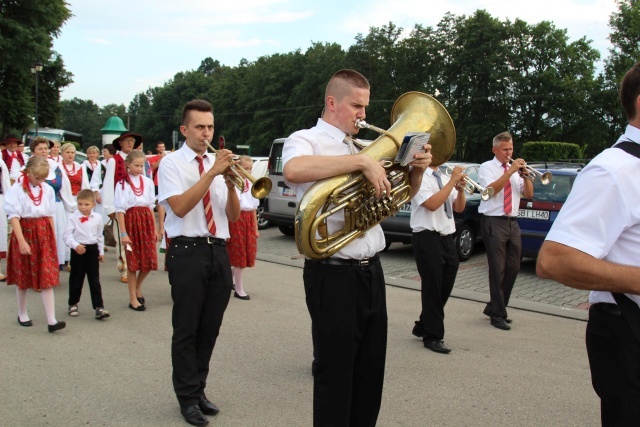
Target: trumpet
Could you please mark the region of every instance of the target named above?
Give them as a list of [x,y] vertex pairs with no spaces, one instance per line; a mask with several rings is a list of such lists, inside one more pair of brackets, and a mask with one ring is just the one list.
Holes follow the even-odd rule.
[[[552,177],[552,173],[549,171],[543,173],[533,168],[526,164],[525,165],[525,169],[530,173],[525,177],[532,182],[535,182],[536,178],[540,176],[541,184],[544,185],[548,185],[551,181]],[[511,157],[507,157],[508,160],[512,162],[514,161]]]
[[[268,195],[272,187],[272,183],[270,179],[266,177],[256,178],[254,177],[239,164],[233,164],[229,168],[233,174],[229,177],[233,183],[241,192],[245,191],[244,181],[246,177],[252,184],[251,195],[257,199],[262,199]],[[216,156],[219,152],[210,144],[208,140],[204,141]],[[236,161],[240,158],[236,156],[231,160]]]
[[[464,184],[464,189],[467,193],[472,194],[477,190],[481,193],[481,198],[484,202],[494,196],[494,188],[490,187],[485,188],[480,185],[467,176],[465,176],[462,180]],[[448,163],[443,164],[446,168],[445,174],[450,177],[453,169]]]

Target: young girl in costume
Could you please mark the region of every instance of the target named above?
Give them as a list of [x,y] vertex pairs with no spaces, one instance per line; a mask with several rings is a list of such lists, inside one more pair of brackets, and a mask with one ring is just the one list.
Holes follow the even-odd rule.
[[85,172],[89,181],[90,189],[94,192],[96,205],[93,212],[102,216],[103,218],[103,223],[107,222],[106,218],[103,214],[101,194],[101,190],[106,172],[106,168],[99,159],[100,151],[97,146],[91,146],[86,149],[87,159],[82,163],[83,173]]
[[44,183],[49,173],[49,164],[45,158],[33,156],[27,163],[21,179],[13,185],[5,197],[4,207],[13,228],[9,245],[9,259],[7,271],[8,285],[17,285],[18,323],[26,327],[33,326],[27,312],[27,289],[40,291],[47,318],[49,333],[65,328],[65,322],[56,320],[53,288],[59,285],[59,278],[54,229],[55,197],[53,189]]
[[[238,221],[229,223],[230,239],[227,244],[227,250],[232,268],[235,287],[234,297],[243,300],[250,300],[250,297],[243,288],[242,275],[245,267],[254,267],[257,253],[257,239],[259,235],[257,221],[256,210],[259,205],[259,200],[253,197],[251,193],[251,184],[246,177],[243,192],[236,188],[240,202],[241,214]],[[240,166],[250,173],[252,169],[253,161],[249,156],[244,155],[240,157]]]
[[145,300],[141,291],[142,283],[150,271],[157,269],[156,241],[158,237],[153,210],[155,203],[155,194],[153,181],[144,175],[145,156],[141,151],[133,150],[128,155],[125,162],[128,170],[128,175],[117,183],[115,189],[115,207],[120,227],[121,242],[125,249],[128,274],[128,284],[130,301],[129,308],[138,311],[146,310]]
[[[8,230],[8,225],[7,216],[3,208],[4,202],[4,195],[9,191],[11,186],[8,168],[0,156],[0,259],[7,259],[7,252],[8,244],[7,240]],[[0,281],[6,281],[6,276],[0,272]]]

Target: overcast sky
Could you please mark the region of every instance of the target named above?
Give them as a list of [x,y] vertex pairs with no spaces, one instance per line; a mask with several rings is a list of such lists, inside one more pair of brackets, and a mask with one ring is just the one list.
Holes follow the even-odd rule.
[[54,43],[54,49],[62,55],[68,70],[74,74],[74,83],[61,93],[63,99],[79,98],[92,100],[100,106],[112,103],[128,105],[135,95],[152,87],[161,86],[178,72],[196,69],[204,58],[211,57],[224,65],[237,66],[242,58],[253,61],[262,56],[278,53],[288,53],[300,48],[303,53],[313,42],[339,43],[345,51],[352,44],[357,34],[367,34],[371,26],[379,27],[390,22],[409,30],[417,23],[426,26],[435,26],[448,11],[456,15],[472,15],[477,9],[485,9],[494,17],[513,20],[519,18],[531,24],[546,20],[554,22],[557,28],[567,29],[571,42],[585,36],[593,41],[592,46],[600,51],[603,58],[608,55],[609,16],[617,9],[614,0],[460,0],[438,1],[410,0],[356,0],[347,2],[335,0],[236,0],[230,1],[208,0],[67,0],[74,15],[61,30],[61,35]]

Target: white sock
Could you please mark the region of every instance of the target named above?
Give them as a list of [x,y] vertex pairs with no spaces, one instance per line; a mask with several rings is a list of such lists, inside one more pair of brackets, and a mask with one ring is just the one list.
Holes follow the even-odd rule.
[[30,320],[28,315],[26,305],[27,307],[27,290],[21,290],[16,285],[16,293],[18,308],[18,316],[21,322],[25,322]]
[[53,289],[49,288],[50,289],[42,289],[41,294],[46,313],[47,319],[49,325],[55,325],[57,322],[55,315],[55,305]]
[[240,296],[245,296],[246,294],[244,290],[243,289],[242,278],[243,268],[234,267],[233,270],[233,276],[235,284],[235,292]]

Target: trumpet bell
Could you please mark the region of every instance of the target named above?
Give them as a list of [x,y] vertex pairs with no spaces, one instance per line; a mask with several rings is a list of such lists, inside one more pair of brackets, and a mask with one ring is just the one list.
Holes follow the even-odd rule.
[[251,191],[253,197],[257,199],[262,199],[266,197],[270,192],[272,188],[272,182],[269,178],[265,177],[257,178],[253,183]]
[[481,194],[481,199],[484,201],[486,201],[493,197],[495,192],[493,187],[488,187],[482,191]]
[[551,172],[547,172],[549,171],[545,172],[541,175],[541,181],[542,185],[547,185],[551,182],[552,176]]

